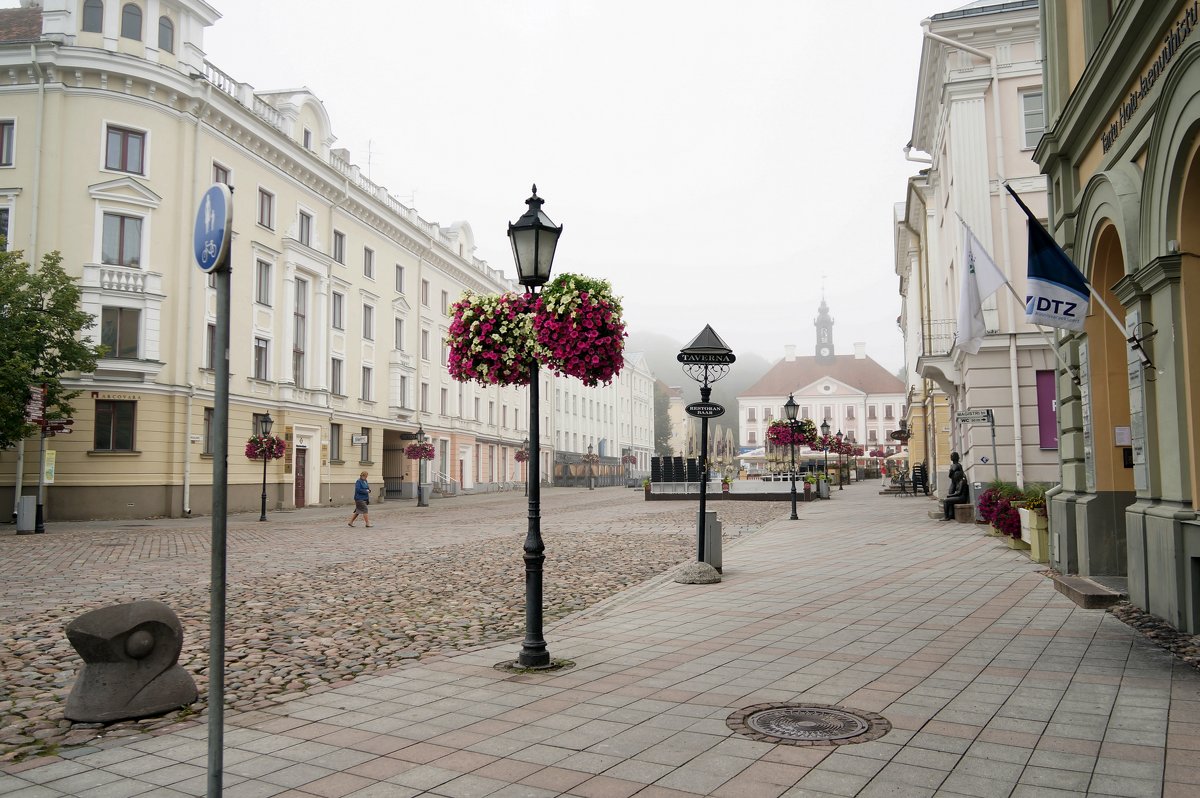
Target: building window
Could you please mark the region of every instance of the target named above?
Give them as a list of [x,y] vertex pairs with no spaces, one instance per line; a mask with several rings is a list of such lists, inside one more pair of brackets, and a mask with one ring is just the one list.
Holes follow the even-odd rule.
[[203,431],[202,454],[211,456],[214,452],[215,447],[213,437],[214,408],[203,408]]
[[428,330],[421,330],[421,358],[426,361],[429,361],[429,356],[430,334]]
[[139,174],[144,174],[144,161],[145,133],[115,126],[108,126],[106,134],[106,145],[105,168],[111,170]]
[[448,404],[448,389],[444,387],[440,389],[440,413],[447,416],[449,407]]
[[399,317],[394,317],[394,348],[399,351],[403,352],[405,348],[404,323],[404,319]]
[[268,229],[274,230],[274,195],[264,189],[260,188],[258,194],[258,208],[257,223],[262,226]]
[[101,260],[103,264],[136,267],[140,265],[142,218],[110,213],[104,213],[103,218]]
[[373,368],[368,366],[362,366],[362,381],[360,398],[365,401],[373,401]]
[[806,406],[802,406],[800,412],[800,418],[805,419],[811,419],[810,407]]
[[747,409],[747,422],[752,423],[756,423],[756,408],[752,407]]
[[449,315],[449,291],[441,291],[441,313],[445,316]]
[[119,401],[97,400],[95,404],[95,424],[94,451],[135,451],[135,437],[136,401]]
[[419,398],[420,410],[422,412],[428,412],[428,383],[423,382],[420,386],[420,394]]
[[345,234],[340,231],[335,230],[333,233],[333,247],[332,256],[335,261],[342,264],[345,264],[345,242],[346,244]]
[[747,443],[752,445],[756,443],[756,432],[752,430],[747,432]]
[[363,326],[362,335],[364,340],[370,341],[374,341],[374,308],[370,305],[364,304],[362,311],[363,315],[362,318]]
[[329,444],[329,453],[330,461],[336,463],[342,460],[341,446],[342,440],[342,424],[331,423],[330,427]]
[[298,241],[305,246],[311,246],[312,230],[312,223],[313,219],[312,215],[300,210],[298,222]]
[[206,338],[204,364],[207,369],[216,369],[216,324],[209,323],[206,327]]
[[312,133],[310,129],[304,127],[302,134],[302,146],[307,150],[312,150]]
[[83,7],[82,32],[94,32],[98,33],[102,32],[103,16],[103,5],[102,0],[85,0]]
[[495,425],[495,405],[494,401],[489,401],[488,406],[488,425]]
[[890,405],[884,405],[884,416],[885,420],[889,420],[893,419],[893,406],[889,404]]
[[174,53],[174,27],[172,22],[167,16],[161,16],[159,22],[159,28],[158,35],[159,49],[170,53]]
[[340,396],[344,395],[343,372],[344,361],[339,358],[331,358],[331,393]]
[[402,265],[398,264],[395,267],[395,291],[398,293],[404,293],[405,289],[405,269]]
[[473,418],[476,422],[481,420],[480,413],[480,409],[481,405],[480,400],[477,396],[473,400]]
[[142,13],[140,8],[136,5],[132,3],[127,3],[122,10],[120,33],[121,37],[140,41],[142,38]]
[[6,207],[0,207],[0,251],[6,251],[8,248],[8,242],[11,236],[10,225],[10,208]]
[[360,462],[365,464],[370,462],[370,439],[371,429],[363,427],[365,428],[361,428],[361,434],[364,439],[360,449]]
[[877,419],[877,407],[874,405],[869,405],[867,408],[867,420],[873,420]]
[[444,366],[448,366],[449,344],[444,340],[442,340],[440,350],[440,363]]
[[1029,91],[1021,94],[1021,103],[1023,120],[1024,140],[1024,147],[1029,150],[1036,147],[1045,130],[1045,118],[1042,91]]
[[344,330],[344,312],[345,298],[343,294],[338,292],[332,292],[331,297],[331,321],[333,329]]
[[254,340],[253,363],[253,375],[256,380],[268,380],[269,344],[267,339],[256,337]]
[[256,302],[267,306],[271,306],[271,274],[272,268],[269,262],[262,260],[258,260],[256,264],[256,287],[255,294]]
[[409,379],[406,375],[401,375],[399,385],[399,396],[398,398],[400,407],[409,408],[411,407],[409,396]]
[[363,272],[364,276],[370,279],[374,279],[374,252],[369,248],[364,247],[363,262]]
[[420,300],[422,305],[428,307],[429,305],[429,280],[422,280],[421,285]]
[[851,420],[855,419],[855,410],[854,406],[848,406],[846,409],[846,419]]
[[103,307],[101,317],[101,344],[106,348],[105,357],[115,358],[134,359],[138,358],[140,310],[128,308]]
[[0,120],[0,166],[13,166],[14,162],[15,121],[9,120]]
[[307,306],[307,280],[297,279],[295,283],[295,300],[293,316],[293,343],[292,374],[295,387],[304,387],[306,383],[305,378],[305,361],[307,326],[306,316]]
[[872,443],[877,442],[877,430],[872,429],[868,431],[868,441]]
[[213,165],[213,182],[227,185],[231,185],[231,176],[230,171],[228,168],[221,164],[214,162]]

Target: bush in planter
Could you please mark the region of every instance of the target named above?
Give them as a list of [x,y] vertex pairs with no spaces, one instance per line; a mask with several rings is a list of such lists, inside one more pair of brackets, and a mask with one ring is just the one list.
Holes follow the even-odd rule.
[[980,519],[995,526],[995,519],[999,503],[1004,500],[1011,507],[1012,501],[1023,501],[1024,495],[1014,484],[1001,481],[996,481],[991,483],[980,495],[978,502],[979,515]]
[[1007,498],[999,498],[996,503],[993,517],[990,523],[1003,535],[1013,538],[1021,538],[1021,527],[1020,516],[1017,510]]
[[1045,494],[1046,490],[1045,486],[1037,483],[1027,486],[1023,496],[1025,508],[1043,517],[1047,515]]

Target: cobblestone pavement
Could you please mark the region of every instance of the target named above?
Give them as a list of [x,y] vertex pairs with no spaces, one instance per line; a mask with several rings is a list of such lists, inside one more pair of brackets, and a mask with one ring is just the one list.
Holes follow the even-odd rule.
[[[527,528],[527,501],[519,492],[434,500],[426,509],[409,500],[372,506],[372,528],[347,528],[347,507],[269,513],[269,523],[258,523],[257,514],[231,516],[228,525],[228,568],[226,697],[236,710],[258,709],[286,696],[396,667],[404,661],[521,636],[524,620],[522,545]],[[0,763],[87,742],[101,733],[111,737],[203,718],[208,666],[208,596],[211,519],[192,519],[48,524],[48,534],[33,536],[0,535]],[[547,547],[545,605],[547,623],[645,580],[692,556],[697,506],[690,502],[645,502],[640,491],[612,488],[593,491],[555,488],[542,491],[542,534]],[[102,728],[65,721],[61,713],[80,660],[63,635],[63,624],[91,609],[138,599],[157,599],[171,605],[184,623],[185,641],[180,663],[197,679],[202,699],[193,706],[164,717]],[[789,512],[784,503],[724,502],[719,505],[727,541]]]

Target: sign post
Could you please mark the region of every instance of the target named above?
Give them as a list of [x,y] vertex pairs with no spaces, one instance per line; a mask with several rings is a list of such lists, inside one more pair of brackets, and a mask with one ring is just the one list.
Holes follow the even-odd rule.
[[214,274],[217,298],[213,369],[215,373],[213,427],[213,480],[210,594],[210,637],[208,707],[208,755],[207,798],[219,798],[222,794],[223,750],[225,620],[226,598],[226,557],[228,474],[230,296],[230,251],[232,212],[232,189],[221,182],[209,187],[200,199],[194,227],[193,247],[196,263],[202,272]]
[[999,481],[998,461],[995,426],[994,416],[991,409],[977,409],[956,412],[955,417],[956,422],[966,424],[987,422],[990,426],[992,450],[992,461],[995,481]]

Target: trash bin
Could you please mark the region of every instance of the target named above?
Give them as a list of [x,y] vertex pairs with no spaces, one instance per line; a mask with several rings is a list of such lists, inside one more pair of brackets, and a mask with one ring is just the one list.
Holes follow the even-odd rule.
[[24,533],[34,533],[36,522],[36,496],[29,495],[27,496],[21,496],[18,501],[17,514],[17,531],[19,534]]
[[722,525],[715,511],[705,511],[705,530],[704,561],[720,573],[722,569]]

